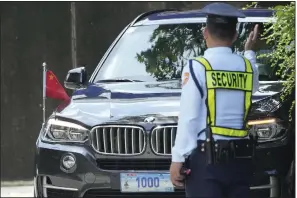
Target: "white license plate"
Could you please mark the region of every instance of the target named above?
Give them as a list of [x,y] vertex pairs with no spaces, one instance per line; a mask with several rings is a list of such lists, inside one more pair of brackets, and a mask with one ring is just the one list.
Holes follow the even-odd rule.
[[170,174],[166,173],[161,174],[159,173],[121,173],[120,176],[121,188],[121,192],[174,192],[174,188],[173,185],[170,180]]

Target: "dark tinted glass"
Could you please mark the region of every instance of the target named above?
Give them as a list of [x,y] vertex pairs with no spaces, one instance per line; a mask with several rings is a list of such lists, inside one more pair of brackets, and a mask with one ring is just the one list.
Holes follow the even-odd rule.
[[[96,77],[95,81],[107,79],[126,79],[146,81],[158,81],[180,79],[182,70],[186,64],[188,59],[202,55],[206,49],[205,43],[203,39],[202,30],[205,25],[206,24],[201,23],[197,24],[184,24],[162,25],[155,25],[132,27],[129,28],[118,42],[104,63]],[[255,23],[238,23],[238,39],[234,44],[233,49],[235,53],[242,54],[244,47],[244,43],[250,31],[254,28]],[[260,75],[260,80],[273,80],[273,76],[270,76],[271,70],[268,60],[263,59],[257,59]],[[258,54],[271,52],[272,47],[267,45],[264,41],[259,41],[256,51]],[[260,24],[260,29],[263,30],[263,24]]]

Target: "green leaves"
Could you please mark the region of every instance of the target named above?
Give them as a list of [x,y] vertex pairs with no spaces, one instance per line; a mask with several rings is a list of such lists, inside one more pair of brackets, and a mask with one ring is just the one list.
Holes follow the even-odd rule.
[[[263,34],[267,44],[275,44],[275,50],[269,54],[261,55],[261,57],[265,57],[269,58],[273,66],[277,66],[276,74],[280,76],[281,80],[285,80],[284,87],[284,91],[281,97],[284,100],[291,96],[295,88],[295,2],[292,2],[288,5],[279,5],[274,7],[275,12],[274,16],[276,21],[273,25],[265,29]],[[290,116],[294,108],[295,102],[295,98],[293,98],[292,106],[290,110]]]
[[141,52],[136,54],[136,58],[140,63],[144,63],[146,67],[146,71],[152,76],[158,80],[176,79],[181,78],[181,73],[189,58],[196,57],[204,51],[206,47],[203,43],[202,24],[175,24],[173,25],[161,25],[155,29],[149,40],[151,47]]
[[251,4],[249,4],[242,8],[243,9],[245,9],[257,7],[258,3],[259,2],[251,2]]

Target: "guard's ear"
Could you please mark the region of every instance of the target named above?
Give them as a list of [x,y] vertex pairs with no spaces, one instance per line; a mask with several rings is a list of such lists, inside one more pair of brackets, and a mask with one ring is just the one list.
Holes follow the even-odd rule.
[[204,27],[203,30],[203,36],[205,40],[207,39],[209,34],[208,31],[207,27]]
[[236,34],[235,32],[232,42],[233,43],[237,40],[238,36],[238,32],[236,30]]

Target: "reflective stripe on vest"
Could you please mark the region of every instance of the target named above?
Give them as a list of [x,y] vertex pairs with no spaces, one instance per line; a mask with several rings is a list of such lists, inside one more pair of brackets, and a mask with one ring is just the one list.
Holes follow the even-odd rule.
[[[206,84],[207,94],[206,103],[208,110],[207,122],[210,126],[213,134],[235,137],[244,137],[248,135],[248,132],[246,124],[246,120],[251,104],[252,94],[253,76],[253,72],[251,64],[247,58],[243,57],[245,64],[245,72],[216,70],[213,70],[211,66],[207,60],[203,57],[199,57],[194,59],[205,67],[206,77]],[[238,129],[222,127],[216,125],[216,89],[229,89],[243,91],[244,95],[245,104],[243,108],[244,112],[243,125],[242,129]]]

